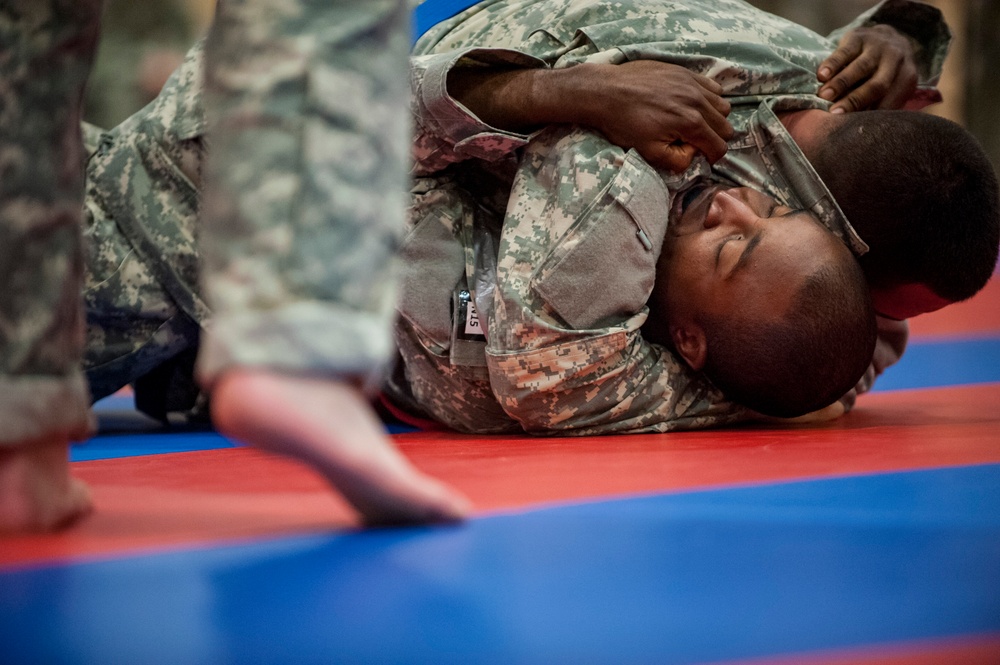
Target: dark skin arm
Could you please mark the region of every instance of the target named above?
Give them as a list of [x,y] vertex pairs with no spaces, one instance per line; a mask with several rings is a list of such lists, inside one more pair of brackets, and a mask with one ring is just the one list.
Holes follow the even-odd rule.
[[722,88],[712,80],[675,65],[651,61],[635,61],[619,65],[581,64],[567,69],[491,71],[456,69],[449,74],[448,85],[451,94],[487,124],[512,131],[529,131],[549,123],[574,123],[594,128],[605,134],[610,141],[623,147],[634,148],[651,164],[674,171],[684,171],[699,150],[713,162],[725,155],[727,141],[734,133],[726,118],[731,106],[721,96]]
[[[585,63],[570,68],[496,71],[468,68],[454,69],[448,76],[449,93],[489,125],[512,131],[527,132],[551,123],[575,123],[597,129],[618,146],[636,149],[649,164],[676,172],[685,170],[699,151],[713,164],[725,154],[727,141],[734,133],[726,117],[731,110],[718,83],[679,66],[647,59],[615,65]],[[913,41],[888,26],[880,25],[851,31],[841,41],[838,49],[819,66],[817,77],[825,83],[818,94],[835,102],[832,112],[846,112],[874,108],[900,108],[915,90],[917,82],[916,47]]]

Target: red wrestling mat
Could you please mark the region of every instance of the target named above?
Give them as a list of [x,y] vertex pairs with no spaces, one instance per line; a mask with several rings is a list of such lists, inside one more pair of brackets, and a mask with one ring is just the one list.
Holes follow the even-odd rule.
[[953,639],[920,641],[872,647],[824,652],[815,652],[785,657],[731,661],[714,665],[941,665],[945,664],[960,665],[996,665],[1000,660],[1000,635],[971,636],[966,639]]
[[[478,512],[520,510],[546,503],[608,498],[616,496],[901,470],[1000,462],[1000,383],[977,386],[881,393],[865,396],[855,412],[828,426],[792,429],[767,428],[581,438],[482,437],[436,432],[397,435],[398,445],[421,469],[458,487],[472,499]],[[74,464],[75,473],[91,486],[98,512],[64,534],[6,539],[0,552],[0,565],[116,554],[247,538],[346,528],[355,525],[350,511],[311,470],[249,449],[239,448],[80,462]]]

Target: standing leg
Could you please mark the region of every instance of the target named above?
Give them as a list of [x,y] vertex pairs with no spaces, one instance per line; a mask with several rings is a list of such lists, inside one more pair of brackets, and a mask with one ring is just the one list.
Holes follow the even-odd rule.
[[100,0],[9,0],[0,5],[0,532],[53,529],[89,511],[90,503],[85,485],[69,476],[68,442],[87,437],[93,428],[88,391],[80,367],[83,339],[83,320],[80,299],[82,269],[80,221],[83,207],[83,160],[80,126],[82,92],[96,45],[101,5]]
[[213,421],[222,432],[257,446],[296,457],[315,466],[373,524],[455,519],[466,513],[466,502],[448,488],[416,471],[391,444],[372,412],[361,388],[376,382],[391,351],[390,326],[395,294],[393,262],[403,224],[408,138],[408,79],[409,9],[406,0],[335,2],[325,0],[222,0],[207,48],[206,106],[212,143],[205,174],[204,231],[205,285],[214,316],[199,362],[200,379],[212,392]]

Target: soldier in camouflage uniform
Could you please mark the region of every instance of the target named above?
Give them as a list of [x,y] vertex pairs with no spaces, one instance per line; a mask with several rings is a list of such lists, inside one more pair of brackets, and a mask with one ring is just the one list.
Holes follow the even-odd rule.
[[79,133],[83,89],[97,41],[100,6],[99,0],[16,0],[0,4],[0,193],[0,417],[0,531],[53,527],[85,512],[90,505],[85,486],[70,477],[67,454],[69,441],[87,437],[93,427],[86,384],[79,365],[83,339],[83,319],[78,296],[83,273],[80,237],[80,216],[83,193],[83,164]]
[[[501,0],[483,2],[432,29],[417,42],[414,74],[417,174],[411,233],[404,247],[404,273],[397,340],[405,364],[386,389],[392,399],[412,412],[428,414],[459,429],[587,434],[619,431],[660,431],[731,423],[751,417],[662,347],[648,343],[640,333],[657,256],[635,232],[645,233],[655,249],[664,228],[649,232],[677,192],[709,173],[706,161],[697,160],[681,174],[658,173],[634,153],[617,150],[599,136],[581,129],[549,130],[535,138],[487,126],[444,93],[449,74],[462,67],[566,67],[580,63],[621,64],[638,58],[680,64],[719,81],[733,107],[729,119],[736,131],[725,156],[713,166],[710,177],[762,190],[790,208],[809,210],[859,255],[867,249],[779,120],[778,113],[830,106],[818,96],[817,67],[834,49],[834,42],[737,1],[615,3]],[[931,90],[943,58],[949,34],[936,13],[917,12],[925,21],[921,88]],[[912,20],[911,5],[893,1],[864,14],[845,31],[872,21]],[[491,283],[482,251],[485,228],[499,248],[495,297],[482,298],[477,285]],[[480,305],[478,319],[487,322],[487,335],[470,337],[462,316],[467,298]],[[420,263],[434,265],[434,279],[425,279]],[[426,294],[428,284],[435,284],[435,300]],[[604,221],[589,223],[573,211]]]
[[[405,249],[402,315],[396,337],[405,361],[386,389],[394,401],[418,413],[428,413],[457,428],[480,431],[561,431],[580,433],[703,426],[746,418],[746,411],[723,401],[707,381],[688,371],[663,348],[640,344],[646,355],[638,366],[666,367],[652,391],[635,399],[628,381],[594,399],[571,397],[579,403],[592,403],[596,415],[584,426],[561,406],[558,411],[572,416],[557,422],[551,404],[529,409],[539,423],[514,421],[498,404],[494,389],[512,403],[533,396],[547,400],[546,386],[534,379],[519,383],[520,362],[515,359],[489,383],[482,336],[476,334],[470,302],[488,299],[489,267],[516,163],[509,158],[528,138],[484,126],[445,95],[444,76],[453,62],[488,62],[540,67],[546,63],[521,52],[477,49],[463,59],[452,52],[418,61],[414,70],[418,124],[418,176],[431,176],[448,164],[470,156],[482,159],[473,179],[457,169],[447,177],[419,178],[415,187],[411,220],[437,214],[439,224],[422,224],[421,234],[438,234],[425,245],[412,236]],[[155,414],[191,405],[190,356],[207,313],[197,287],[198,184],[205,128],[197,85],[201,56],[197,47],[154,105],[103,137],[95,135],[97,151],[90,163],[88,207],[96,242],[106,238],[115,224],[128,236],[120,251],[134,251],[152,293],[148,303],[169,302],[143,340],[121,328],[116,342],[105,336],[106,322],[137,299],[96,270],[88,289],[92,326],[90,373],[97,395],[139,378],[137,400]],[[815,203],[811,209],[851,239],[851,227],[840,220],[823,187],[816,191],[808,165],[791,192],[780,176],[760,165],[783,155],[765,151],[748,171],[779,199],[798,203],[797,195]],[[799,64],[791,69],[791,83],[816,91],[815,65],[832,50],[831,42],[780,21],[776,24],[810,45],[796,52]],[[641,340],[636,330],[641,318],[638,311],[621,332],[604,337],[612,344],[604,353],[616,353],[621,340]],[[751,43],[743,45],[765,62],[750,61],[753,66],[790,67],[788,62]],[[634,155],[622,161],[629,175],[651,174],[649,167]],[[760,148],[744,138],[730,146],[730,153],[753,156]],[[750,101],[752,109],[782,86],[774,80]],[[565,372],[553,372],[548,386],[573,386]],[[824,104],[808,94],[792,97],[792,104]],[[697,37],[687,50],[720,47]],[[765,118],[763,136],[784,131]],[[805,160],[793,150],[791,171]],[[439,28],[465,24],[461,16]],[[452,319],[451,310],[464,311],[467,317]],[[602,178],[622,167],[609,165]],[[465,289],[452,289],[463,275]],[[695,172],[676,176],[679,184]],[[463,239],[461,244],[452,241],[454,231]],[[153,334],[163,326],[162,340]]]
[[[455,519],[466,511],[465,499],[412,468],[386,438],[360,389],[378,376],[391,348],[388,329],[393,299],[391,264],[402,223],[407,129],[405,110],[409,9],[403,0],[379,0],[342,8],[314,0],[240,0],[221,3],[210,39],[207,116],[213,124],[213,159],[205,166],[205,213],[200,228],[173,223],[197,213],[205,119],[182,97],[166,95],[110,135],[87,129],[91,176],[87,190],[88,274],[84,290],[87,319],[87,362],[98,397],[109,390],[106,376],[177,378],[189,389],[193,349],[201,342],[200,380],[214,395],[212,418],[219,431],[256,446],[304,460],[324,475],[371,523]],[[80,368],[79,247],[80,176],[71,166],[79,165],[79,100],[96,34],[98,3],[60,3],[39,9],[33,0],[0,12],[4,54],[4,153],[19,177],[4,180],[4,241],[6,283],[4,356],[3,441],[29,451],[31,441],[58,437],[62,455],[60,483],[67,485],[66,441],[85,436],[92,424]],[[0,528],[50,528],[71,512],[51,518],[5,519]],[[197,283],[202,256],[208,269],[204,279],[215,316],[208,334],[199,334],[208,310]],[[30,503],[52,488],[17,488],[0,474],[0,486]],[[183,71],[171,84],[178,92],[192,82]],[[20,498],[2,496],[4,510]]]

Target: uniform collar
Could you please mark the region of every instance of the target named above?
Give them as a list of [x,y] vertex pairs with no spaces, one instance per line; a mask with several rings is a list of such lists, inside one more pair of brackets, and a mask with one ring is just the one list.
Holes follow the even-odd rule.
[[789,198],[785,203],[794,208],[811,210],[828,229],[844,241],[856,256],[862,256],[870,249],[853,227],[827,187],[778,117],[777,113],[828,107],[827,103],[811,95],[793,95],[767,98],[761,102],[747,124],[746,131],[761,156],[762,165],[766,170],[770,180],[778,184],[779,194]]

